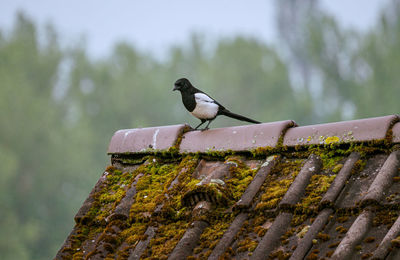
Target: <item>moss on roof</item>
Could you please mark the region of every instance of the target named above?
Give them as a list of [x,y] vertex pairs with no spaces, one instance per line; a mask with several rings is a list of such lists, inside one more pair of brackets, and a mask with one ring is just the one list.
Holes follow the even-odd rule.
[[[361,205],[359,200],[366,192],[381,168],[385,157],[399,148],[388,142],[340,143],[333,137],[328,137],[323,145],[315,145],[288,147],[283,146],[282,140],[276,148],[258,148],[252,151],[212,151],[205,153],[181,154],[176,147],[170,151],[151,154],[122,155],[114,158],[113,165],[107,167],[102,175],[103,181],[98,183],[91,195],[91,204],[83,217],[79,219],[56,258],[63,259],[87,259],[93,257],[125,259],[135,253],[140,253],[141,259],[167,259],[196,220],[207,223],[207,227],[203,230],[191,248],[186,248],[191,259],[207,259],[215,249],[222,238],[230,235],[227,231],[232,229],[232,224],[239,215],[245,213],[245,219],[238,228],[238,232],[232,235],[232,241],[220,256],[227,258],[249,258],[261,248],[260,244],[262,240],[275,224],[277,216],[285,212],[290,214],[289,225],[284,228],[275,248],[267,253],[272,257],[285,259],[291,256],[307,233],[313,228],[315,219],[319,217],[324,209],[328,208],[332,210],[332,215],[310,240],[310,248],[307,252],[308,258],[325,257],[335,254],[337,247],[346,235],[358,216],[364,211],[373,208],[375,212],[371,221],[373,226],[390,229],[398,218],[400,197],[395,189],[400,188],[399,172],[392,178],[393,182],[385,195],[385,201],[378,201],[373,205]],[[310,154],[317,155],[322,164],[321,169],[310,177],[297,203],[290,207],[280,208],[279,204],[300,172]],[[321,204],[321,200],[343,168],[346,161],[352,152],[360,153],[360,159],[355,163],[350,176],[334,204]],[[280,154],[280,160],[270,171],[255,195],[249,208],[234,207],[256,177],[267,157]],[[360,247],[354,248],[354,255],[372,256],[374,252],[370,245],[378,246],[386,232],[377,233],[372,229],[362,241]],[[121,204],[127,205],[126,218],[115,213],[120,210]],[[200,201],[208,201],[210,208],[196,209]],[[201,167],[201,160],[211,167]],[[214,178],[217,170],[225,172]],[[210,166],[222,166],[216,170]]]

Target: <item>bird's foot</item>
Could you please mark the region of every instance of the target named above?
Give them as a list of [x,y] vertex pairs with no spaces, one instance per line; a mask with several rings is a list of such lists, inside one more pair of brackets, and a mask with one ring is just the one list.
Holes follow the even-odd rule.
[[207,127],[200,130],[203,132],[204,131],[205,131],[210,129]]

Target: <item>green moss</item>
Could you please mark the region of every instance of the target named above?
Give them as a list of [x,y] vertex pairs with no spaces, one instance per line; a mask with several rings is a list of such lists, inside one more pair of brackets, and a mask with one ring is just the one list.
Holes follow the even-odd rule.
[[288,189],[299,172],[302,160],[287,160],[280,163],[267,178],[265,187],[262,187],[263,191],[260,202],[257,204],[255,209],[258,211],[262,211],[276,208],[278,204],[283,197],[286,193]]
[[366,253],[362,255],[361,258],[362,259],[367,259],[373,256],[373,254],[371,253]]
[[285,234],[281,236],[280,240],[282,241],[286,240],[292,236],[296,231],[296,228],[291,228],[287,230]]
[[267,190],[261,197],[261,202],[257,204],[256,209],[257,210],[274,209],[278,204],[283,197],[293,181],[293,177],[288,179],[280,180],[273,183],[272,182],[270,186]]
[[337,226],[335,230],[339,233],[341,234],[345,234],[346,233],[348,229],[342,226]]
[[[72,256],[78,259],[84,256],[76,249],[81,247],[82,241],[100,236],[111,252],[124,242],[121,252],[110,253],[109,257],[126,258],[127,252],[133,249],[138,242],[147,238],[144,234],[149,225],[156,228],[156,235],[151,241],[143,256],[145,258],[167,258],[193,220],[190,207],[184,203],[185,197],[196,192],[207,192],[216,198],[220,203],[214,206],[210,212],[201,217],[211,225],[203,232],[197,247],[193,250],[198,258],[207,258],[238,212],[236,210],[232,213],[228,210],[242,195],[254,177],[258,169],[250,169],[244,162],[245,158],[232,151],[210,151],[204,154],[185,155],[179,154],[180,135],[173,149],[163,152],[151,151],[154,155],[134,157],[130,155],[121,156],[124,163],[134,164],[143,163],[133,172],[122,172],[113,166],[107,167],[105,181],[97,193],[92,194],[93,204],[82,223],[77,224],[77,234],[71,237],[71,246],[65,249]],[[304,160],[311,152],[321,157],[323,165],[322,170],[311,178],[304,195],[294,209],[291,226],[297,226],[316,215],[321,198],[343,166],[343,160],[353,151],[359,152],[363,158],[357,162],[354,171],[358,173],[365,165],[365,156],[388,151],[380,142],[369,144],[340,144],[328,138],[325,139],[325,145],[288,148],[281,145],[277,148],[264,147],[252,151],[253,157],[264,157],[278,151],[284,159],[271,172],[262,186],[257,198],[259,202],[251,213],[250,219],[241,230],[237,246],[239,251],[253,251],[257,244],[253,234],[263,237],[268,229],[268,225],[263,225],[268,219],[272,222],[277,213],[276,208],[297,175]],[[224,184],[212,183],[205,185],[198,185],[200,181],[191,176],[198,163],[199,157],[215,160],[222,160],[233,165],[230,169],[230,178],[226,179]],[[130,210],[130,218],[122,223],[108,223],[110,214],[119,203],[138,174],[142,175],[137,181],[135,199]],[[373,224],[392,226],[398,214],[391,209],[378,211]],[[339,213],[338,222],[346,222],[351,213]],[[111,227],[113,225],[126,225],[121,233],[115,233]],[[319,241],[329,241],[329,235],[320,233],[317,237]],[[347,229],[338,227],[338,233],[346,233]],[[302,226],[291,228],[291,232],[305,228]],[[287,236],[282,243],[289,241]],[[249,156],[248,152],[239,154]],[[288,255],[282,251],[282,257]]]
[[258,236],[259,237],[263,237],[266,233],[268,229],[263,227],[264,226],[256,226],[254,229],[254,234],[255,232]]
[[318,233],[317,238],[323,241],[327,241],[330,240],[330,236],[327,234],[323,233],[319,232],[321,233]]
[[296,235],[297,237],[301,239],[302,238],[306,235],[310,227],[310,225],[305,225]]
[[[106,180],[100,190],[92,196],[94,200],[93,205],[86,215],[87,222],[78,229],[80,236],[74,239],[73,248],[78,248],[83,240],[87,239],[101,233],[99,240],[104,240],[105,244],[109,246],[110,252],[123,241],[134,246],[140,240],[145,239],[144,233],[150,223],[155,207],[167,201],[167,208],[171,209],[171,203],[178,201],[180,202],[180,198],[177,198],[178,190],[168,189],[174,179],[181,172],[183,172],[181,181],[191,180],[191,177],[185,179],[185,175],[190,176],[198,162],[197,158],[189,157],[184,158],[181,162],[171,163],[165,163],[165,160],[153,157],[149,157],[146,163],[139,166],[134,172],[128,173],[123,173],[112,166],[107,168]],[[105,228],[106,219],[125,195],[126,191],[138,174],[142,174],[136,185],[136,192],[135,201],[132,206],[131,211],[131,217],[128,223],[118,224],[124,232],[117,234],[110,227],[116,223],[109,223]],[[186,218],[187,215],[183,213],[184,209],[181,205],[176,205],[172,210],[172,215],[178,218]],[[167,222],[161,218],[156,219],[161,222]],[[171,200],[166,200],[167,196],[171,196]],[[128,225],[126,228],[120,225]],[[184,231],[184,225],[180,225]],[[181,221],[188,223],[185,219]],[[129,251],[129,246],[125,248]],[[166,194],[170,191],[171,195]],[[176,208],[180,210],[181,215]],[[163,210],[161,215],[166,211]],[[183,185],[186,183],[179,183]]]
[[370,237],[365,238],[364,241],[364,242],[369,243],[371,243],[375,241],[375,237],[370,236]]
[[[150,240],[149,246],[144,255],[152,259],[162,259],[166,258],[170,254],[185,232],[189,225],[188,221],[178,221],[165,224],[160,224],[154,238]],[[151,251],[148,249],[151,248]]]
[[130,227],[124,230],[120,233],[120,237],[127,243],[130,244],[134,244],[138,241],[144,238],[145,237],[143,237],[146,230],[147,226],[142,224],[143,223],[133,223]]
[[157,163],[148,165],[146,171],[145,175],[141,177],[138,181],[136,185],[136,190],[135,201],[131,207],[130,212],[130,218],[136,222],[146,221],[151,215],[151,214],[160,203],[165,199],[164,194],[167,190],[169,186],[178,173],[177,170],[179,164],[168,164]]
[[336,165],[332,168],[332,172],[336,174],[342,169],[343,165],[344,164],[338,164]]
[[206,228],[200,237],[199,244],[194,250],[195,255],[196,254],[200,254],[202,255],[198,256],[202,258],[207,256],[212,253],[212,251],[220,240],[232,221],[233,221],[233,217],[231,216],[227,216],[227,218],[223,219],[219,219],[213,222],[210,226]]
[[278,145],[278,147],[259,147],[250,151],[253,157],[264,157],[270,154],[276,153],[276,152],[280,150]]
[[83,259],[83,253],[82,252],[78,252],[74,254],[72,258],[74,260],[79,260]]
[[311,214],[316,212],[319,203],[323,196],[326,192],[330,186],[333,180],[335,179],[336,175],[330,175],[316,174],[311,176],[309,185],[306,188],[305,195],[296,206],[295,214]]
[[398,213],[397,212],[390,209],[382,209],[378,211],[373,219],[373,226],[376,226],[385,225],[389,228],[392,226],[398,217]]
[[306,260],[315,260],[319,259],[318,254],[314,252],[311,252],[306,258]]
[[393,182],[400,182],[400,176],[396,176],[394,177],[393,178]]
[[400,236],[396,237],[395,239],[391,240],[391,244],[393,247],[400,248]]
[[337,218],[337,222],[339,223],[343,223],[348,221],[349,217],[350,216],[341,216]]
[[127,172],[123,173],[115,168],[111,166],[112,167],[107,167],[106,176],[105,175],[106,180],[101,190],[93,195],[94,200],[93,204],[91,208],[88,212],[85,217],[89,222],[93,222],[97,225],[106,225],[106,219],[119,203],[126,193],[126,191],[130,186],[136,176],[143,171],[143,166],[138,167],[134,172]]
[[293,226],[294,227],[299,225],[305,222],[309,217],[309,215],[303,214],[294,214],[291,221],[291,226]]
[[269,255],[269,259],[271,259],[286,260],[290,258],[291,254],[283,251],[284,250],[278,250],[274,252]]
[[337,247],[340,243],[340,241],[336,241],[338,242],[333,243],[328,246],[328,248],[333,248]]
[[237,166],[230,168],[231,177],[226,182],[227,187],[230,191],[233,200],[235,201],[239,200],[242,195],[252,181],[254,176],[258,170],[258,168],[254,169],[251,169],[244,163],[242,158],[235,156],[230,156],[226,158],[225,163],[233,163]]
[[[179,164],[173,164],[168,166],[161,164],[156,169],[148,169],[148,176],[142,180],[137,196],[142,196],[132,205],[131,212],[131,218],[134,223],[139,223],[138,226],[143,225],[148,221],[151,223],[153,218],[157,222],[158,228],[155,237],[150,240],[150,245],[144,254],[144,258],[152,258],[165,259],[171,252],[181,238],[191,222],[190,217],[190,212],[182,203],[182,198],[185,191],[193,187],[198,181],[193,179],[192,173],[197,165],[198,157],[185,156]],[[155,216],[150,215],[145,220],[139,216],[148,210],[154,209],[157,205],[161,206],[160,214]],[[132,242],[141,237],[136,237]],[[174,180],[174,185],[171,184]]]
[[258,244],[258,242],[248,237],[244,238],[246,239],[240,240],[237,244],[237,252],[253,252],[257,246]]

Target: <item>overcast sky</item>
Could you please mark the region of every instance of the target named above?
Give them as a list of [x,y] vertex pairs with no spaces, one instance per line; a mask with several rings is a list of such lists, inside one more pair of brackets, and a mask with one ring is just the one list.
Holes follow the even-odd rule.
[[[11,28],[17,10],[22,10],[32,18],[39,25],[43,25],[47,22],[53,23],[59,33],[64,44],[70,44],[79,40],[81,36],[85,35],[89,53],[95,56],[105,56],[116,41],[124,40],[134,44],[137,48],[150,51],[161,56],[169,46],[186,41],[192,32],[201,32],[211,38],[222,36],[247,35],[256,37],[266,42],[273,42],[276,38],[274,16],[274,0],[254,0],[248,1],[240,0],[203,0],[199,1],[177,0],[148,0],[144,1],[124,0],[105,1],[91,0],[70,0],[66,1],[54,0],[0,0],[0,26],[2,30]],[[389,0],[321,0],[322,6],[336,17],[342,25],[367,30],[374,24],[380,9]]]

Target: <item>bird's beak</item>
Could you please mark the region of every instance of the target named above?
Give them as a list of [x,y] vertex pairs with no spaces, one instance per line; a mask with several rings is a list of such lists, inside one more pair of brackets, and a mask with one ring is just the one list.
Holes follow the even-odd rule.
[[176,84],[173,89],[173,91],[178,90],[179,90],[179,88]]

